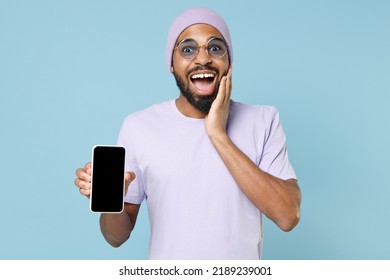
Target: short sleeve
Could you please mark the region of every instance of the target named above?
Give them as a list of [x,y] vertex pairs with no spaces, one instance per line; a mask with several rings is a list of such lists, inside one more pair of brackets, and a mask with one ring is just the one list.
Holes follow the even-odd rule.
[[141,204],[145,197],[145,194],[142,177],[142,174],[138,166],[134,147],[133,147],[130,136],[131,126],[126,119],[122,126],[118,137],[117,144],[118,145],[125,147],[126,151],[125,160],[125,168],[126,172],[130,171],[136,173],[136,178],[131,182],[124,200],[127,203],[137,204]]
[[274,107],[270,107],[271,112],[267,118],[267,125],[265,137],[263,144],[263,151],[259,165],[260,169],[274,176],[284,180],[289,179],[296,179],[296,175],[290,163],[288,158],[288,154],[286,146],[286,139],[280,120],[279,113]]

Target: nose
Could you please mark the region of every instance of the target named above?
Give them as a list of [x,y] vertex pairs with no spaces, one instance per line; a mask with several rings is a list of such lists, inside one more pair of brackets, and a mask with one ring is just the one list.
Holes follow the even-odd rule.
[[196,57],[194,62],[197,64],[203,65],[207,65],[207,64],[211,63],[211,59],[207,51],[207,46],[199,46],[198,53]]

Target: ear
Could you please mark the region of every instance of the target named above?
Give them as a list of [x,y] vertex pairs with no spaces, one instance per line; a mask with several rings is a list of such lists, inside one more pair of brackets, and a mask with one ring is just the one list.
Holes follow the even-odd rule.
[[171,73],[174,73],[174,69],[172,65],[170,69]]

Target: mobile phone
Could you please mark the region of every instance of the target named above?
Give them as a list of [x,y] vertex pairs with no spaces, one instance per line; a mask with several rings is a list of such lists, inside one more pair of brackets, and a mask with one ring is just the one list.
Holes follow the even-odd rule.
[[119,213],[123,211],[124,203],[125,159],[125,148],[120,146],[109,146],[97,145],[93,147],[92,160],[92,171],[90,205],[91,212],[112,213]]

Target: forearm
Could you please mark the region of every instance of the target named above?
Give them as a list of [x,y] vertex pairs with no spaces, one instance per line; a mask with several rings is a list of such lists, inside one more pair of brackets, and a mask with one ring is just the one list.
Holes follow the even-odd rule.
[[263,171],[259,168],[236,146],[232,142],[226,134],[219,134],[210,138],[214,146],[236,182],[243,192],[253,204],[269,218],[275,222],[282,230],[289,231],[298,223],[300,214],[300,206],[301,194],[295,180],[283,180],[275,177]]
[[124,243],[129,237],[134,225],[124,210],[121,214],[101,214],[100,219],[100,225],[101,231],[105,239],[110,245],[114,247],[118,247]]

